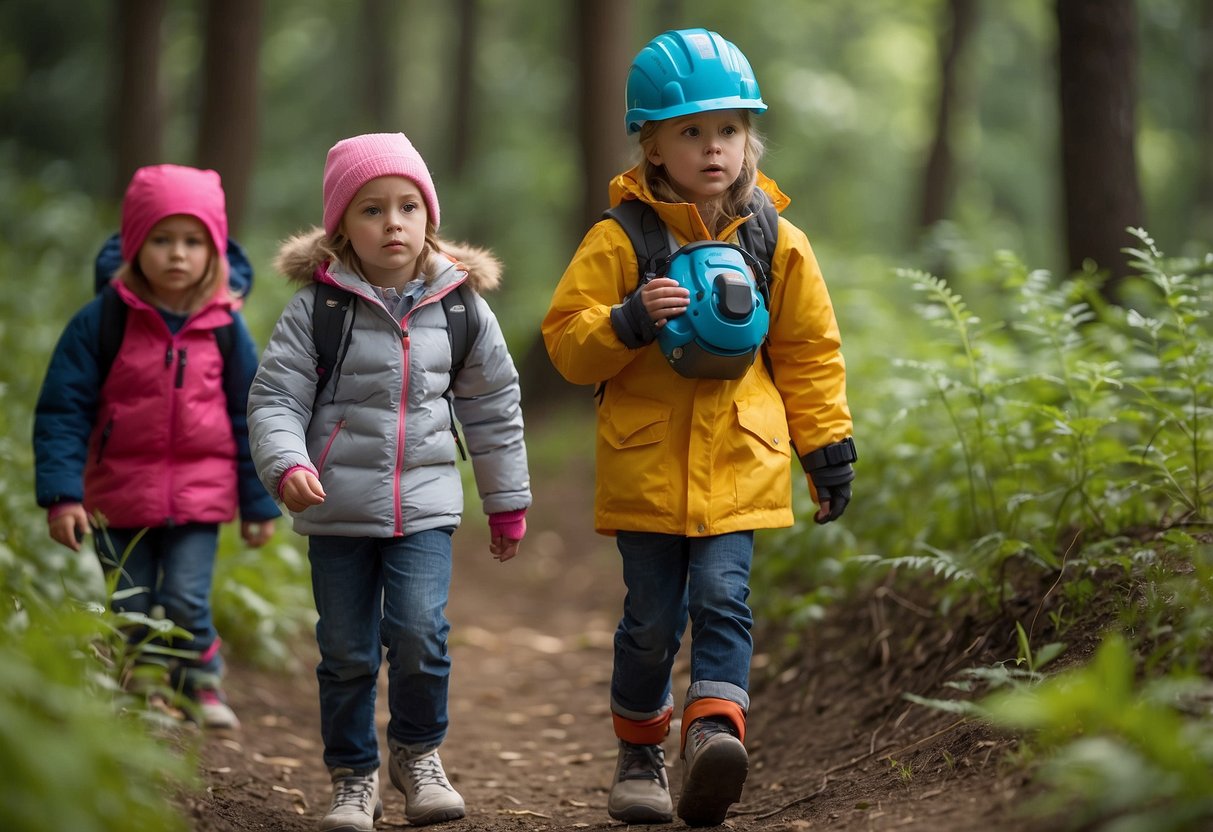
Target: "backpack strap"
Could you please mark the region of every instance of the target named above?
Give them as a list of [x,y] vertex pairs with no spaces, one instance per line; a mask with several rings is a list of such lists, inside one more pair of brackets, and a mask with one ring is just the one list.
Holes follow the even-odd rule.
[[113,287],[107,284],[100,290],[101,306],[98,345],[99,386],[104,383],[120,350],[124,338],[128,307]]
[[740,246],[751,254],[760,264],[762,271],[758,281],[760,290],[770,305],[770,296],[769,289],[772,263],[778,235],[778,212],[765,192],[756,188],[751,206],[752,217],[740,226],[737,233]]
[[[105,382],[121,348],[125,335],[128,307],[113,287],[107,284],[100,290],[101,313],[98,337],[98,352],[99,386]],[[212,331],[218,347],[225,370],[229,365],[229,359],[235,347],[235,325],[234,321]]]
[[441,304],[447,319],[447,329],[452,361],[448,385],[443,394],[449,405],[451,430],[456,446],[462,459],[466,461],[468,456],[458,430],[454,407],[453,385],[458,374],[464,366],[472,344],[478,335],[480,328],[479,310],[472,296],[473,292],[465,280],[441,298]]
[[353,329],[352,323],[342,344],[342,338],[346,313],[354,306],[352,294],[342,288],[326,283],[318,283],[314,302],[312,319],[314,344],[318,355],[316,370],[317,376],[316,401],[331,379],[340,371],[340,362],[343,358]]
[[643,285],[657,275],[658,270],[670,254],[668,239],[665,226],[655,210],[648,203],[635,199],[629,199],[621,202],[603,213],[604,218],[614,219],[625,231],[637,256],[639,285]]
[[449,394],[457,376],[464,366],[472,343],[479,333],[480,327],[478,308],[471,296],[472,291],[465,281],[441,298],[441,303],[447,319],[448,337],[450,341],[452,361],[449,383],[444,395]]
[[[345,328],[345,315],[352,307],[353,296],[345,290],[331,284],[318,283],[312,317],[314,342],[317,353],[317,399],[333,377],[338,375],[354,327]],[[452,364],[449,383],[444,395],[448,395],[456,377],[465,364],[468,353],[480,330],[478,308],[470,297],[472,290],[464,283],[442,297],[441,303],[448,322],[448,335],[451,345]]]

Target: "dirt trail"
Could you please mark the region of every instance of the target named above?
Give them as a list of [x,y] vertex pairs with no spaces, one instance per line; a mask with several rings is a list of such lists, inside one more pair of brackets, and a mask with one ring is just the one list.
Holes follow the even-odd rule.
[[[468,804],[468,818],[436,828],[460,832],[475,830],[605,829],[624,825],[610,820],[604,807],[616,752],[607,705],[612,635],[623,595],[613,543],[590,532],[590,472],[572,465],[552,481],[536,483],[537,498],[521,556],[501,565],[488,555],[486,532],[474,517],[455,537],[456,565],[449,615],[452,622],[451,728],[442,753],[449,774]],[[899,697],[903,689],[935,696],[947,670],[981,634],[938,632],[911,620],[918,641],[892,644],[907,655],[888,657],[890,620],[876,622],[871,616],[914,615],[882,598],[839,613],[837,620],[815,627],[805,649],[776,668],[759,636],[749,738],[752,771],[744,796],[725,824],[737,830],[863,829],[1010,830],[1048,828],[1015,819],[1010,811],[1024,786],[996,765],[1008,744],[952,717],[909,706]],[[196,832],[243,830],[313,831],[327,806],[330,785],[321,761],[312,646],[304,645],[299,672],[284,674],[233,667],[228,691],[245,727],[231,736],[209,736],[204,743],[203,765],[208,794],[188,800]],[[383,773],[385,814],[376,829],[407,828],[401,800]],[[666,747],[674,789],[680,781],[676,726]],[[675,692],[686,690],[685,663],[679,661]],[[381,736],[387,716],[380,691]]]

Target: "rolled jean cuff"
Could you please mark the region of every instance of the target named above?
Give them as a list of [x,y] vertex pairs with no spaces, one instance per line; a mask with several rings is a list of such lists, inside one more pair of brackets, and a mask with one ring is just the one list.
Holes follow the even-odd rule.
[[624,707],[612,696],[610,706],[612,714],[617,715],[629,720],[636,721],[644,721],[652,719],[666,712],[672,712],[674,702],[672,694],[667,696],[666,700],[658,709],[650,711],[635,711]]
[[626,717],[616,712],[612,711],[612,718],[614,730],[617,737],[622,740],[637,745],[658,745],[664,741],[669,732],[673,711],[671,702],[669,707],[662,710],[652,717],[645,719],[637,719]]
[[744,711],[748,711],[750,702],[747,691],[740,687],[731,683],[716,681],[699,681],[691,684],[686,694],[685,705],[689,705],[695,700],[703,698],[711,698],[727,700],[736,704]]

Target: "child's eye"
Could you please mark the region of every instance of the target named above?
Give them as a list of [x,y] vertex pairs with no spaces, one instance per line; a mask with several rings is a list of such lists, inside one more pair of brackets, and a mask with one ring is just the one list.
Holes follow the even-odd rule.
[[414,212],[417,208],[417,204],[412,202],[408,202],[401,205],[401,210],[406,214]]
[[683,135],[689,138],[697,138],[700,134],[699,127],[688,127],[683,130]]
[[369,216],[374,216],[380,214],[380,209],[376,206],[368,206],[363,209],[363,213]]
[[735,135],[738,131],[736,127],[731,125],[727,125],[722,129],[722,133],[726,136],[731,136]]

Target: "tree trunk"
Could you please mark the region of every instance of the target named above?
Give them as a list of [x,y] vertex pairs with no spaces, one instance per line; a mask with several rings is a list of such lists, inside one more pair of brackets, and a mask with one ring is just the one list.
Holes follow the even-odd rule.
[[125,0],[119,5],[118,16],[119,33],[116,41],[118,73],[113,113],[114,171],[114,195],[120,198],[136,168],[160,162],[163,110],[159,82],[159,72],[162,26],[165,10],[165,0]]
[[1132,241],[1124,229],[1144,224],[1144,210],[1135,161],[1135,125],[1137,42],[1137,20],[1133,0],[1057,0],[1059,90],[1064,211],[1069,269],[1079,271],[1088,259],[1110,275],[1101,292],[1114,303],[1128,271],[1122,249]]
[[1201,47],[1197,89],[1199,97],[1198,108],[1200,119],[1198,130],[1198,184],[1194,214],[1198,222],[1191,230],[1207,243],[1212,242],[1213,226],[1213,0],[1201,0],[1200,41]]
[[626,71],[633,56],[629,35],[631,20],[630,3],[617,0],[584,0],[576,5],[578,81],[579,85],[577,113],[584,187],[580,229],[584,231],[597,221],[607,207],[608,182],[625,168],[628,155],[628,139],[624,124]]
[[462,180],[472,153],[472,142],[475,135],[474,108],[474,81],[478,40],[478,5],[476,0],[458,0],[458,43],[453,64],[454,72],[454,100],[451,109],[451,145],[450,170],[456,181]]
[[[578,224],[569,231],[577,241],[608,207],[608,186],[611,179],[625,168],[628,154],[628,139],[624,123],[626,73],[634,53],[630,43],[631,3],[627,0],[584,0],[575,5],[573,47],[578,68],[576,109],[583,187],[581,212],[572,219]],[[591,388],[574,386],[566,382],[552,366],[541,337],[537,337],[528,347],[520,364],[520,374],[525,406],[532,412],[541,414],[556,403],[581,400],[590,402]]]
[[197,159],[200,167],[216,169],[222,177],[227,200],[229,227],[234,235],[241,226],[249,192],[258,137],[258,73],[262,15],[262,0],[213,0],[206,4],[207,15],[203,77],[203,93],[198,128]]
[[400,129],[394,126],[394,107],[397,71],[392,58],[396,42],[394,37],[396,16],[394,12],[400,4],[398,0],[363,0],[361,5],[360,38],[357,48],[361,68],[358,72],[368,132],[396,132]]
[[954,190],[955,166],[951,132],[954,112],[959,102],[960,62],[976,23],[976,0],[948,0],[947,31],[940,43],[940,70],[935,132],[923,176],[922,199],[919,215],[920,228],[927,229],[947,216]]

